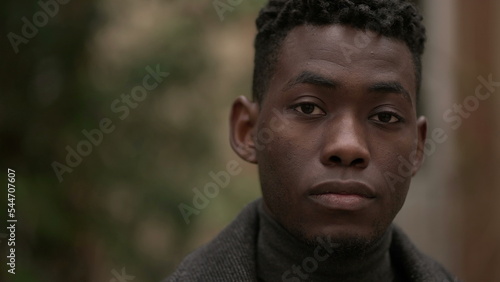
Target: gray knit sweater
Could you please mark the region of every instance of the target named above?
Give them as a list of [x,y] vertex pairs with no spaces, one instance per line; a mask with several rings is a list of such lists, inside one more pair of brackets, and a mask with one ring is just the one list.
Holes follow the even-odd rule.
[[[257,281],[256,264],[256,254],[259,229],[259,220],[258,205],[263,200],[259,199],[246,206],[233,222],[229,225],[212,241],[188,255],[181,263],[173,274],[166,279],[167,282],[179,281],[186,282],[197,281],[201,282],[246,281]],[[399,274],[403,277],[403,281],[414,282],[447,282],[458,281],[438,263],[418,251],[405,234],[396,225],[393,229],[392,239],[390,250],[391,259]]]

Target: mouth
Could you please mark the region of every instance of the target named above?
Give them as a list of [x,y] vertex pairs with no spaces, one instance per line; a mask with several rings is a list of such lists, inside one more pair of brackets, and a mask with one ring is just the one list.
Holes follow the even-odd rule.
[[311,188],[308,192],[309,192],[308,196],[314,203],[330,210],[339,210],[354,211],[366,208],[376,197],[374,189],[367,184],[357,181],[329,181],[327,182],[323,182]]

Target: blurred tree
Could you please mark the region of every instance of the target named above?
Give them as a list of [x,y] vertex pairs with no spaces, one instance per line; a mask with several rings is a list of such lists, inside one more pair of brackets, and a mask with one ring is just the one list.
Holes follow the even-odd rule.
[[[213,92],[221,79],[210,73],[220,67],[207,52],[207,34],[214,34],[223,26],[210,2],[202,4],[183,1],[156,1],[74,0],[64,4],[54,1],[20,1],[6,0],[0,3],[1,64],[0,73],[0,144],[2,169],[14,168],[17,175],[16,207],[17,213],[16,276],[7,275],[2,262],[1,281],[109,281],[113,278],[112,269],[120,273],[122,267],[138,281],[157,281],[169,273],[191,244],[193,225],[186,225],[177,207],[178,203],[192,201],[192,188],[207,181],[208,172],[225,168],[214,141],[220,137],[212,132],[220,132],[219,115],[221,99],[228,108],[225,97]],[[142,83],[148,73],[146,66],[171,74],[153,90],[122,120],[111,105]],[[79,144],[88,139],[81,131],[98,129],[102,120],[108,118],[114,131],[102,135],[102,142],[92,146],[88,156],[81,156],[81,162],[68,172],[62,173],[60,182],[53,166],[54,161],[66,166],[69,150],[78,150]],[[44,21],[42,14],[48,15],[45,24],[33,24],[38,31],[20,44],[11,44],[12,33],[23,36],[24,17],[32,23]],[[226,15],[226,21],[243,16],[248,11],[255,12],[255,2]],[[53,3],[52,9],[53,16],[44,10],[42,3]],[[0,246],[3,255],[8,251],[3,241]],[[7,215],[2,211],[0,218],[3,226]],[[1,192],[1,202],[6,203],[6,193]],[[231,85],[242,87],[238,80]]]

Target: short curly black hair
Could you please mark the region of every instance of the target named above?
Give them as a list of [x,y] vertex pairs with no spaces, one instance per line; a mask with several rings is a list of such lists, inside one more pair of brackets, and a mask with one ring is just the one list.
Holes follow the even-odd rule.
[[387,37],[394,38],[405,42],[412,54],[414,62],[418,93],[420,89],[422,64],[421,59],[424,49],[426,37],[421,15],[413,4],[407,0],[277,0],[270,0],[266,6],[261,10],[256,22],[258,33],[255,40],[255,49],[254,70],[252,91],[254,101],[261,102],[268,88],[268,84],[274,72],[274,68],[278,59],[282,43],[289,31],[298,26],[307,24],[318,26],[336,24],[345,25],[360,29],[373,31]]

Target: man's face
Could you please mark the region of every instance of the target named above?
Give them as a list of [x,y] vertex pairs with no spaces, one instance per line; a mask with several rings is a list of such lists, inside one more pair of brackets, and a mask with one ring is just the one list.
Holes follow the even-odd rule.
[[[426,123],[424,118],[417,120],[416,111],[416,89],[415,70],[411,54],[407,46],[402,42],[382,36],[363,37],[370,42],[365,48],[355,48],[363,31],[339,25],[321,27],[301,26],[291,30],[284,41],[274,75],[270,80],[268,91],[259,108],[250,138],[256,144],[255,161],[258,165],[265,207],[277,221],[294,234],[306,240],[313,241],[319,236],[343,240],[356,239],[371,241],[382,236],[404,203],[412,176],[419,168],[422,156],[421,149],[425,137]],[[265,144],[259,140],[259,133],[272,128],[272,138],[267,138]],[[276,114],[285,126],[277,128],[271,121],[276,121]]]

